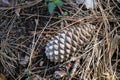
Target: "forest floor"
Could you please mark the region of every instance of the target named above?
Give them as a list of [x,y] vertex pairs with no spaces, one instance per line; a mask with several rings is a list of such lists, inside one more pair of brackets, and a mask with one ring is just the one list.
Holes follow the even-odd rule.
[[[113,1],[115,0],[96,0],[98,4],[97,8],[95,9],[86,9],[84,5],[80,4],[79,5],[74,1],[76,0],[63,0],[63,5],[60,7],[56,7],[52,14],[49,13],[48,9],[48,5],[42,0],[18,0],[18,2],[14,2],[14,0],[11,0],[10,5],[9,5],[2,3],[2,7],[0,7],[0,80],[54,80],[58,79],[61,80],[119,80],[120,78],[120,23],[120,4],[119,0]],[[45,47],[47,42],[62,29],[71,25],[78,24],[85,24],[83,23],[91,24],[96,26],[96,32],[93,36],[92,42],[87,45],[84,52],[86,55],[84,56],[85,58],[81,60],[79,57],[81,52],[78,51],[77,56],[75,56],[73,61],[69,60],[64,62],[58,63],[51,62],[46,56],[45,53]],[[17,4],[12,4],[15,3]]]

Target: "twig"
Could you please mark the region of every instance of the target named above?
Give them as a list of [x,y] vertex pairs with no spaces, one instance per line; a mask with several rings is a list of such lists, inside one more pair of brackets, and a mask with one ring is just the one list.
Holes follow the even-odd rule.
[[73,77],[76,75],[76,71],[80,63],[80,60],[78,58],[75,62],[72,70],[70,76],[71,77],[69,80],[73,79],[71,78]]
[[0,7],[0,9],[4,10],[9,9],[16,9],[21,8],[21,9],[30,7],[35,5],[42,1],[43,0],[34,0],[36,1],[32,1],[26,4],[18,5],[14,7]]

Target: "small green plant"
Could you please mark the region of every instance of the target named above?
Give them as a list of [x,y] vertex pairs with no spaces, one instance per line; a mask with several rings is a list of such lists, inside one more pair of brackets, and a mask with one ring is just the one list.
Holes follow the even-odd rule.
[[63,4],[64,3],[60,0],[45,0],[45,2],[46,2],[48,6],[48,10],[51,15],[54,11],[56,7],[61,7]]

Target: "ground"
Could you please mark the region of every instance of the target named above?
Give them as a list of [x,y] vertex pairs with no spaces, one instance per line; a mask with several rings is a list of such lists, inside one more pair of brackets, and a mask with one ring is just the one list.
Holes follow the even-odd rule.
[[[47,4],[42,0],[17,0],[16,5],[14,4],[14,0],[8,0],[12,2],[11,3],[10,5],[1,5],[0,10],[0,65],[0,80],[49,80],[54,80],[57,78],[54,75],[56,71],[60,71],[64,73],[65,74],[60,76],[60,80],[94,80],[119,80],[120,76],[120,62],[119,64],[120,56],[120,4],[119,0],[118,1],[110,0],[97,0],[98,4],[99,3],[97,8],[95,9],[87,9],[81,4],[76,4],[74,0],[62,0],[64,5],[58,8],[57,6],[56,8],[52,14],[49,13]],[[81,59],[81,51],[78,51],[75,55],[75,60],[71,60],[71,59],[64,62],[58,63],[51,62],[46,56],[45,53],[45,48],[46,44],[51,38],[52,37],[61,31],[65,28],[76,24],[91,24],[96,26],[96,30],[94,35],[93,36],[93,37],[87,46],[83,48],[82,54],[85,54],[83,59]],[[12,6],[16,6],[14,7],[10,7]],[[75,71],[72,70],[75,69]]]

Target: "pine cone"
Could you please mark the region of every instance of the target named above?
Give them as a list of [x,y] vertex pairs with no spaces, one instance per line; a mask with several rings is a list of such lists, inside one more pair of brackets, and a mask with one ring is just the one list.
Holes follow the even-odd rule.
[[94,26],[90,24],[83,24],[79,25],[81,24],[78,25],[78,24],[67,28],[63,30],[55,36],[51,38],[53,39],[49,40],[45,48],[45,52],[48,59],[50,59],[50,61],[57,62],[62,62],[66,60],[76,53],[78,49],[80,49],[87,44],[88,44],[95,30],[95,26]]

